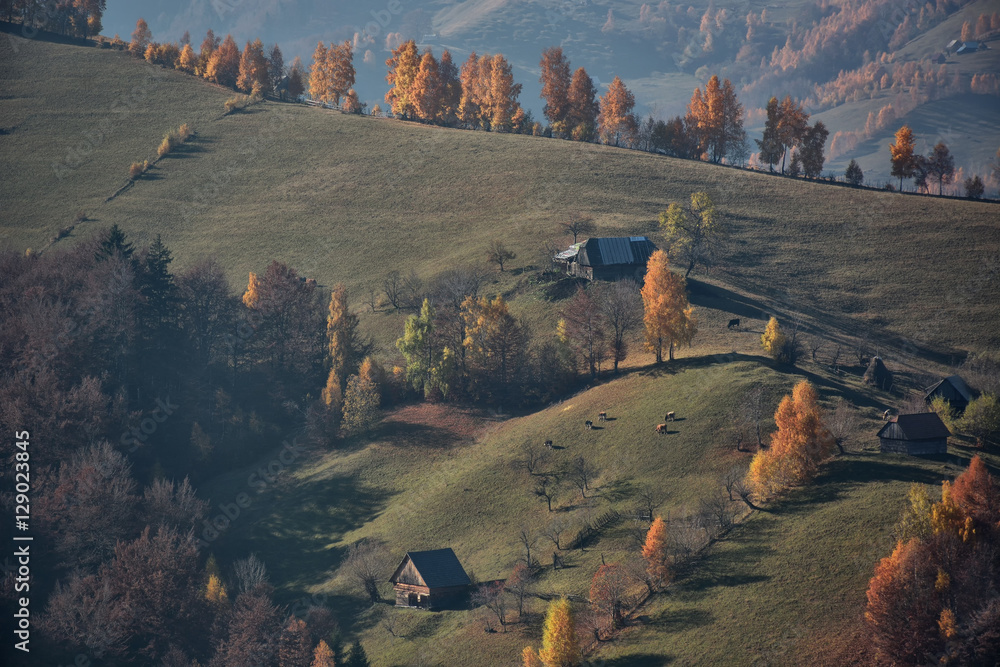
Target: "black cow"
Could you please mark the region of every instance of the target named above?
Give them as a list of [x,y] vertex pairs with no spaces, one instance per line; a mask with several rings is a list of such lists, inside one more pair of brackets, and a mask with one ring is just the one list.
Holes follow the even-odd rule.
[[740,328],[741,327],[741,323],[739,318],[735,318],[730,320],[727,326],[728,329],[736,328]]

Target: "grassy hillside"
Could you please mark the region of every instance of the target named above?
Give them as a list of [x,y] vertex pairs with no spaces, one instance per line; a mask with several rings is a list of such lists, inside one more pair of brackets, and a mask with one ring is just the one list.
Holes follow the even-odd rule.
[[[513,268],[541,265],[543,241],[568,242],[556,225],[574,211],[592,216],[602,234],[657,234],[656,215],[670,202],[704,189],[714,198],[725,228],[716,268],[693,276],[738,288],[724,297],[723,309],[752,318],[793,311],[812,315],[819,330],[869,333],[887,349],[908,340],[910,348],[973,349],[998,343],[991,295],[996,288],[995,258],[1000,246],[995,204],[946,201],[820,185],[601,146],[539,138],[453,130],[269,103],[221,119],[221,105],[229,93],[201,81],[94,48],[50,45],[14,37],[2,43],[6,94],[0,105],[10,133],[0,136],[4,241],[15,248],[40,248],[81,211],[88,217],[63,244],[116,222],[136,239],[149,240],[159,232],[178,259],[178,270],[207,254],[216,254],[236,286],[273,259],[283,260],[327,285],[343,280],[357,296],[377,287],[391,268],[430,277],[455,264],[481,264],[489,239],[501,238],[519,254]],[[162,160],[147,178],[108,204],[103,201],[123,183],[129,162],[153,156],[161,135],[187,121],[198,134],[187,150]],[[84,149],[78,167],[55,169],[75,147]],[[498,289],[513,289],[515,279],[507,276]],[[121,96],[134,99],[122,111]],[[70,74],[87,70],[87,79]]]
[[[386,540],[393,554],[448,545],[482,582],[505,576],[521,553],[517,532],[525,525],[536,531],[561,520],[571,536],[584,522],[611,508],[630,513],[642,487],[650,485],[664,492],[663,515],[681,516],[722,491],[718,481],[728,468],[749,456],[735,452],[724,436],[725,415],[740,393],[753,384],[765,386],[770,406],[803,375],[778,372],[753,359],[728,361],[692,356],[663,371],[637,371],[528,416],[498,423],[482,416],[431,406],[408,407],[390,414],[377,434],[342,451],[315,453],[309,461],[293,465],[273,490],[267,490],[213,547],[223,561],[253,550],[267,562],[283,599],[292,601],[315,596],[337,609],[343,628],[359,634],[380,665],[438,664],[471,665],[515,664],[522,645],[539,642],[534,626],[515,625],[505,634],[483,634],[483,610],[428,613],[361,606],[335,572],[348,544],[365,536]],[[711,549],[706,559],[682,574],[669,595],[655,597],[640,613],[642,621],[596,655],[616,665],[703,664],[800,664],[834,664],[852,658],[851,643],[859,635],[864,589],[875,562],[891,548],[891,531],[910,483],[936,484],[961,470],[956,465],[860,451],[837,459],[815,484],[751,519]],[[587,596],[592,574],[603,560],[614,563],[635,553],[634,522],[628,520],[582,550],[565,551],[566,570],[545,570],[536,586],[537,593]],[[564,485],[551,512],[531,493],[534,481],[518,464],[521,442],[552,438],[557,446],[542,471],[564,469],[575,456],[583,456],[601,471],[587,499]],[[829,401],[843,394],[860,403],[865,418],[857,445],[871,446],[877,408],[853,381],[808,374]],[[246,490],[251,466],[203,488],[217,505]],[[680,417],[665,437],[652,431],[667,407]],[[600,430],[584,431],[582,421],[603,409],[613,418]],[[548,564],[553,545],[540,540],[535,552]],[[529,605],[530,618],[537,620],[546,603],[535,598]]]

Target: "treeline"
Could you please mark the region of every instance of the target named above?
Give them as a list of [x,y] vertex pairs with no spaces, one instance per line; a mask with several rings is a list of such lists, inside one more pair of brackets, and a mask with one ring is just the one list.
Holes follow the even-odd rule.
[[86,38],[100,33],[102,29],[102,19],[106,6],[106,0],[0,0],[0,15],[10,22],[19,22],[27,29],[43,29],[69,36]]
[[196,53],[190,42],[190,36],[186,31],[179,42],[156,43],[146,21],[140,17],[128,43],[116,35],[110,40],[98,37],[99,46],[127,51],[133,57],[200,77],[223,86],[259,97],[273,95],[295,99],[305,91],[306,75],[299,58],[295,58],[291,66],[286,68],[282,51],[277,44],[266,48],[259,38],[247,43],[241,52],[233,37],[227,34],[224,39],[216,36],[210,28]]

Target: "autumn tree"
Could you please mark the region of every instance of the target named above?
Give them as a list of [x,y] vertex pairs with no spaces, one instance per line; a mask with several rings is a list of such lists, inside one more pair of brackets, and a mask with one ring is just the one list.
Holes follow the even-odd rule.
[[349,39],[339,44],[331,44],[327,52],[327,70],[329,78],[327,96],[330,102],[336,106],[340,105],[341,98],[347,96],[355,82],[356,72],[353,63],[353,47]]
[[761,343],[768,355],[777,361],[786,362],[786,355],[787,339],[780,326],[776,318],[772,316],[769,320],[761,337]]
[[314,649],[312,662],[309,667],[336,667],[334,654],[327,642],[321,639]]
[[712,161],[718,163],[730,154],[733,148],[745,140],[745,132],[743,128],[744,109],[737,99],[732,83],[727,79],[720,83],[718,76],[714,74],[707,83],[703,94],[699,87],[695,89],[688,107],[686,124],[696,138],[700,151]]
[[687,265],[685,272],[685,279],[697,264],[704,264],[710,261],[719,238],[719,232],[714,204],[708,194],[703,192],[696,192],[691,195],[689,208],[685,208],[676,203],[671,203],[666,210],[660,213],[659,223],[667,238],[670,248],[671,256],[681,258]]
[[567,128],[574,140],[583,141],[591,141],[597,128],[597,120],[600,108],[597,99],[597,92],[592,80],[584,68],[580,67],[574,73],[571,79],[567,95],[568,107],[566,118]]
[[303,93],[305,89],[304,82],[304,70],[302,66],[300,58],[296,57],[293,61],[288,77],[287,91],[292,100],[297,100]]
[[644,284],[641,291],[644,307],[645,338],[647,348],[655,352],[657,364],[663,361],[663,350],[666,345],[669,360],[674,360],[674,348],[691,342],[696,332],[696,320],[688,300],[684,279],[671,271],[666,253],[661,250],[656,250],[648,261]]
[[476,53],[472,52],[462,66],[460,72],[461,96],[458,109],[458,119],[467,126],[474,129],[480,127],[482,115],[481,105],[486,96],[486,92],[483,85],[483,77],[480,70],[482,61]]
[[655,517],[647,533],[646,539],[642,549],[642,555],[646,563],[646,572],[649,581],[654,588],[660,588],[666,585],[671,579],[668,550],[669,540],[666,524],[661,517]]
[[405,118],[411,118],[416,111],[415,102],[412,95],[414,82],[419,70],[421,60],[414,40],[408,40],[392,50],[390,58],[385,61],[388,69],[386,80],[390,87],[385,96],[385,101],[389,104],[393,114]]
[[984,534],[991,530],[1000,529],[1000,488],[989,472],[981,457],[977,455],[970,460],[969,465],[955,480],[951,489],[952,498],[965,516],[971,518],[978,532]]
[[898,189],[902,190],[902,182],[904,178],[909,178],[913,176],[916,163],[914,153],[915,140],[912,131],[907,125],[903,125],[895,134],[895,142],[889,145],[892,167],[892,175],[900,178]]
[[522,562],[518,562],[514,567],[511,573],[507,578],[504,583],[506,590],[513,595],[517,605],[519,619],[523,616],[524,608],[524,602],[529,594],[532,578],[532,573],[528,565]]
[[429,122],[435,122],[440,115],[442,102],[442,89],[438,63],[429,49],[422,56],[417,74],[414,79],[412,94],[416,117]]
[[632,582],[626,568],[619,563],[601,565],[593,577],[589,594],[591,604],[599,611],[608,615],[613,628],[620,627],[624,618],[623,609],[625,598]]
[[440,99],[437,121],[445,125],[452,125],[457,121],[459,108],[462,96],[462,86],[459,76],[458,70],[453,61],[452,56],[448,50],[444,50],[438,64],[438,75],[440,90]]
[[259,38],[252,43],[248,41],[241,56],[236,84],[237,88],[248,93],[252,91],[256,83],[261,91],[268,90],[273,87],[270,81],[268,62],[264,53],[264,46]]
[[213,31],[209,29],[200,47],[195,73],[200,76],[207,78],[207,68],[213,54],[219,47],[221,42],[221,38],[215,36]]
[[784,157],[790,152],[792,148],[800,145],[808,129],[809,114],[804,111],[802,104],[794,101],[790,96],[786,95],[779,108],[778,115],[777,135],[782,148],[782,163],[781,172],[784,173]]
[[547,609],[543,632],[542,647],[538,653],[538,657],[544,667],[575,667],[581,660],[573,615],[569,601],[563,597],[552,601]]
[[235,88],[240,72],[241,54],[234,40],[231,35],[227,35],[225,39],[219,47],[214,50],[206,66],[205,77],[213,82],[226,87]]
[[942,142],[938,142],[933,148],[929,156],[927,157],[926,168],[928,176],[937,181],[939,187],[938,194],[942,194],[943,185],[951,182],[954,176],[955,170],[954,159],[946,145]]
[[380,405],[381,399],[378,388],[370,379],[361,377],[357,375],[351,375],[348,379],[344,393],[343,414],[343,425],[347,432],[353,435],[369,432],[380,421],[381,417]]
[[778,429],[771,437],[770,447],[757,452],[751,462],[748,478],[751,487],[760,499],[770,497],[790,486],[804,483],[814,477],[821,462],[833,454],[835,447],[834,438],[825,424],[818,403],[818,394],[811,384],[803,380],[794,387],[792,394],[784,396],[775,413],[775,421]]
[[540,63],[541,73],[539,81],[542,85],[541,96],[545,101],[543,113],[552,127],[553,132],[560,135],[568,133],[571,129],[567,120],[570,113],[570,101],[569,96],[571,81],[569,62],[564,55],[561,47],[549,47],[543,51]]
[[863,184],[864,176],[862,169],[855,159],[852,158],[847,167],[844,176],[846,181],[853,186],[859,186]]
[[186,72],[190,74],[194,74],[196,70],[198,61],[196,54],[190,44],[185,44],[181,50],[177,66],[177,69]]
[[147,23],[143,18],[139,18],[136,23],[136,27],[132,34],[128,49],[131,56],[138,58],[143,58],[149,45],[152,40],[152,33]]
[[330,82],[331,76],[329,71],[328,50],[325,44],[320,40],[313,54],[313,60],[310,71],[309,82],[309,95],[313,100],[324,101],[330,87]]
[[633,111],[635,104],[634,96],[627,88],[620,78],[616,76],[611,83],[606,94],[600,98],[598,124],[598,131],[603,142],[615,146],[624,145],[629,146],[635,141],[638,128],[637,120]]
[[298,618],[291,618],[285,626],[278,640],[278,667],[302,667],[309,664],[313,656],[310,634],[304,621]]
[[919,540],[912,539],[905,542],[898,542],[892,554],[880,561],[868,586],[865,618],[872,631],[872,641],[877,652],[881,657],[910,664],[922,664],[933,658],[943,647],[937,624],[941,607],[935,584],[938,577],[938,568],[926,555]]
[[487,129],[506,132],[511,130],[514,117],[520,107],[517,101],[523,86],[514,82],[512,66],[500,53],[490,56],[486,55],[481,57],[478,71],[481,78],[480,87],[486,90],[486,95],[480,99],[479,105],[482,119],[486,121]]

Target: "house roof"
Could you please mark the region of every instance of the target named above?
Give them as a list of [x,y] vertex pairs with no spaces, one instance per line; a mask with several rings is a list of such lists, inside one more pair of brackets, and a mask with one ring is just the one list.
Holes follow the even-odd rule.
[[935,395],[940,394],[947,396],[951,393],[945,385],[949,385],[954,391],[957,394],[967,402],[971,402],[974,397],[973,391],[959,375],[952,375],[941,380],[925,390],[925,398],[930,398]]
[[951,433],[935,412],[923,413],[899,415],[895,420],[885,424],[879,432],[877,437],[899,440],[929,440],[947,438]]
[[621,265],[645,265],[652,253],[656,250],[656,246],[645,236],[590,238],[581,245],[581,263],[594,267]]
[[436,550],[407,552],[390,581],[394,584],[400,572],[405,566],[407,562],[411,562],[428,588],[445,588],[459,586],[466,586],[472,583],[451,547]]

